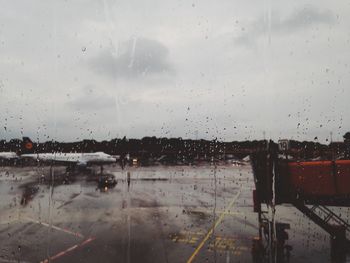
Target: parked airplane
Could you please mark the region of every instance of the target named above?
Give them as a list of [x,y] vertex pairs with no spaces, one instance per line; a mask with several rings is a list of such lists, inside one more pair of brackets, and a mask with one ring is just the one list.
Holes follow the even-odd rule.
[[[108,154],[102,152],[86,153],[71,153],[55,152],[53,153],[29,153],[20,155],[21,158],[29,158],[37,160],[40,162],[45,162],[61,164],[66,165],[71,168],[78,167],[85,167],[93,165],[100,165],[102,170],[102,165],[116,163],[116,158]],[[26,138],[26,144],[32,144],[29,138]]]
[[0,159],[11,160],[13,160],[18,159],[18,155],[14,152],[0,152]]

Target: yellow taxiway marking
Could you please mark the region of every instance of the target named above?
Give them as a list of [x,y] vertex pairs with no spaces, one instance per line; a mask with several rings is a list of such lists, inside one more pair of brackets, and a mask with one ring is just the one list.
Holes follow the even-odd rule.
[[[231,237],[215,236],[215,239],[209,242],[208,247],[208,251],[230,251],[234,254],[237,255],[238,252],[245,251],[249,248],[243,245],[238,245],[236,241],[236,237]],[[197,242],[201,240],[203,240],[202,239],[206,233],[200,232],[181,232],[179,233],[170,235],[171,240],[176,243],[182,243],[192,245],[198,244]]]
[[171,240],[176,243],[181,243],[192,244],[192,245],[196,244],[205,233],[201,232],[192,232],[182,231],[179,233],[170,235]]
[[240,190],[233,199],[225,210],[220,216],[212,227],[202,241],[195,250],[191,256],[187,261],[187,263],[191,263],[204,245],[205,243],[209,238],[212,234],[214,230],[221,222],[226,214],[230,212],[229,210],[233,207],[234,202],[236,201],[239,196],[241,192],[241,190]]
[[239,245],[237,244],[235,239],[228,238],[216,237],[215,241],[211,243],[209,243],[208,249],[212,251],[218,251],[216,250],[223,251],[231,251],[234,253],[233,254],[237,255],[237,252],[239,252],[239,254],[243,251],[247,251],[249,248],[247,246],[243,245]]

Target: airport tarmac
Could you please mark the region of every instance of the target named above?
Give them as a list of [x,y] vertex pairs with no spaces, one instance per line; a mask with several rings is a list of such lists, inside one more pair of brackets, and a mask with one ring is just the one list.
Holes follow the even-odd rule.
[[[116,185],[106,186],[98,183],[98,170],[67,174],[64,167],[1,167],[0,174],[0,262],[175,262],[264,262],[252,251],[253,239],[258,236],[258,223],[257,214],[253,212],[252,191],[254,187],[253,177],[250,165],[234,166],[228,164],[217,166],[207,164],[198,166],[171,166],[127,167],[123,170],[118,166],[105,166],[103,174],[115,177]],[[330,245],[329,236],[321,229],[291,206],[277,206],[276,221],[290,224],[288,244],[292,249],[289,256],[282,262],[330,262]],[[337,212],[345,219],[350,219],[350,209],[338,208]]]

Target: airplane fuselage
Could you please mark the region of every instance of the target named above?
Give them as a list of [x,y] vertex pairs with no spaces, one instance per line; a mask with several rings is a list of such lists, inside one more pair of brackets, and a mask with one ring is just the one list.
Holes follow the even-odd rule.
[[20,156],[23,158],[30,158],[35,159],[39,161],[46,162],[50,162],[61,163],[84,166],[96,164],[99,165],[114,163],[116,162],[116,158],[112,157],[112,156],[102,152],[88,153],[62,153],[58,152],[56,153],[48,153],[28,154],[24,154]]

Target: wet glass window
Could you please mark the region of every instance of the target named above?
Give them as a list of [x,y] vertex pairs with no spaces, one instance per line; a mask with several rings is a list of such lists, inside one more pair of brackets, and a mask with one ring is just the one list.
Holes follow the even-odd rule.
[[226,262],[334,262],[341,263],[350,262],[350,117],[349,113],[350,55],[350,4],[346,1],[327,2],[313,1],[191,1],[79,0],[27,1],[13,0],[3,2],[0,9],[0,262]]

